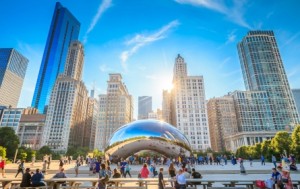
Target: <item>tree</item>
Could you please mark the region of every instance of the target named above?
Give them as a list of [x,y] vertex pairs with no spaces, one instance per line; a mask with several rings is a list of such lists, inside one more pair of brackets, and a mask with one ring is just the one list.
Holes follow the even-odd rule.
[[291,137],[292,141],[291,148],[292,152],[297,156],[297,159],[300,159],[300,125],[297,125],[294,129],[294,130]]
[[236,152],[236,156],[239,157],[244,158],[244,159],[249,157],[250,153],[249,155],[249,151],[250,147],[248,146],[242,146],[238,148]]
[[76,147],[78,148],[74,147],[69,147],[66,154],[68,156],[73,156],[73,160],[74,159],[80,156],[86,156],[88,153],[89,152],[89,148],[87,147],[78,147],[80,148]]
[[104,152],[100,151],[97,149],[96,148],[93,152],[93,157],[103,157],[104,156]]
[[49,147],[48,146],[44,146],[40,148],[36,153],[36,159],[38,159],[42,160],[44,155],[47,155],[45,154],[49,155],[53,153]]
[[17,135],[15,133],[14,129],[13,129],[10,127],[1,127],[0,130],[0,146],[2,146],[8,150],[6,150],[7,154],[7,158],[13,159],[14,157],[15,152],[18,147],[19,143],[19,139]]
[[6,156],[6,148],[5,148],[2,146],[0,146],[0,156],[3,158],[7,157]]
[[290,147],[292,143],[291,137],[290,137],[288,132],[284,131],[278,131],[275,136],[271,141],[271,145],[276,153],[283,154],[284,152],[285,151],[286,151],[288,155],[290,152]]

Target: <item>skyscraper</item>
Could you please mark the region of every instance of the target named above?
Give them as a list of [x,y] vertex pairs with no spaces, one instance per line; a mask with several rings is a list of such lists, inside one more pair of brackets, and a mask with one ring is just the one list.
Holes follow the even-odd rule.
[[88,92],[84,84],[81,80],[84,58],[84,52],[83,45],[79,41],[75,41],[70,44],[67,60],[63,74],[60,74],[52,91],[51,98],[47,113],[45,126],[41,144],[41,146],[47,145],[55,151],[66,152],[69,146],[75,147],[83,146],[84,142],[84,134],[86,118],[86,111],[88,99]]
[[204,81],[203,76],[187,76],[187,65],[182,57],[180,55],[176,58],[173,72],[173,85],[174,87],[171,92],[171,99],[166,99],[170,96],[165,92],[163,93],[164,97],[164,103],[169,101],[171,104],[171,111],[165,103],[163,109],[164,120],[168,117],[165,111],[169,111],[170,115],[171,124],[177,127],[181,131],[182,131],[189,140],[191,144],[193,150],[204,150],[210,147],[210,142],[208,124],[207,113],[205,99]]
[[152,110],[152,97],[150,96],[139,96],[138,99],[138,119],[147,119],[148,117],[148,112],[149,114]]
[[126,86],[122,81],[122,77],[121,74],[116,73],[112,74],[109,74],[109,79],[107,82],[107,94],[99,94],[99,120],[98,125],[96,130],[95,143],[95,149],[104,150],[113,132],[122,126],[126,124],[131,122],[133,118],[133,102],[132,97],[129,93]]
[[220,151],[218,152],[224,151],[225,147],[225,143],[224,138],[233,134],[236,134],[238,130],[237,120],[233,96],[227,95],[226,96],[215,98],[210,99],[207,103],[208,120],[209,124],[210,138],[211,142],[211,146],[214,151]]
[[38,109],[40,113],[47,111],[47,106],[49,103],[51,92],[53,88],[58,75],[64,73],[65,64],[68,51],[68,48],[73,40],[77,40],[79,35],[80,25],[79,21],[70,13],[68,9],[64,7],[57,1],[51,23],[45,48],[37,81],[32,102],[32,106]]
[[299,116],[300,114],[300,89],[292,89],[292,91],[296,105],[298,112]]
[[26,58],[14,49],[10,48],[0,48],[0,106],[6,106],[17,107],[23,83],[27,68],[28,63],[28,59]]
[[171,91],[165,90],[163,90],[162,108],[162,120],[170,124],[172,123],[171,118],[171,102],[172,96]]
[[293,126],[294,124],[299,123],[299,117],[287,78],[276,41],[273,31],[250,31],[242,40],[238,45],[238,49],[244,81],[247,90],[254,91],[265,91],[268,97],[274,126],[276,130],[283,130],[287,127]]

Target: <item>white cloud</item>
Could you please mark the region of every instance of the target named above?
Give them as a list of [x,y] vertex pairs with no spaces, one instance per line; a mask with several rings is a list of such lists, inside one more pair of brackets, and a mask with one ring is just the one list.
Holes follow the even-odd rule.
[[89,26],[88,30],[87,30],[83,40],[83,43],[86,43],[87,42],[88,34],[92,31],[103,14],[107,9],[111,7],[112,3],[112,0],[103,0],[101,4],[99,6],[97,12],[93,18],[93,19]]
[[300,32],[297,32],[297,33],[293,35],[289,38],[287,39],[283,46],[283,47],[289,44],[299,37],[300,36]]
[[224,65],[228,63],[231,59],[231,57],[228,57],[224,59],[219,66],[220,69],[223,68]]
[[227,40],[225,44],[229,44],[230,43],[235,42],[236,38],[236,33],[235,35],[236,30],[235,30],[231,32],[227,35]]
[[109,67],[105,64],[103,64],[99,66],[99,68],[101,72],[105,72],[105,73],[113,71],[113,69]]
[[168,31],[177,26],[181,23],[178,22],[178,20],[174,20],[161,28],[161,29],[156,32],[152,34],[137,34],[132,38],[126,41],[125,43],[127,46],[131,46],[131,48],[122,52],[120,56],[122,67],[126,70],[127,70],[127,66],[126,62],[130,56],[131,56],[137,52],[140,48],[153,42],[161,39],[165,38]]
[[174,0],[178,3],[183,4],[189,4],[194,6],[205,7],[205,8],[213,10],[225,15],[229,20],[237,24],[246,28],[251,29],[250,25],[246,22],[243,16],[244,16],[244,7],[248,1],[244,0],[234,0],[232,6],[228,6],[223,0]]

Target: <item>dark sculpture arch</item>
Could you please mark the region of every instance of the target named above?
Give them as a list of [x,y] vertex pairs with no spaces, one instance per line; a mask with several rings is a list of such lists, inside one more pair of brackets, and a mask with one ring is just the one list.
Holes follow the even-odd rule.
[[114,132],[111,138],[105,151],[106,158],[107,157],[111,156],[115,162],[121,158],[126,158],[135,153],[144,150],[148,150],[155,151],[164,155],[168,157],[176,157],[180,155],[190,156],[191,152],[190,144],[188,140],[183,133],[173,126],[167,123],[161,121],[155,120],[139,120],[123,126]]

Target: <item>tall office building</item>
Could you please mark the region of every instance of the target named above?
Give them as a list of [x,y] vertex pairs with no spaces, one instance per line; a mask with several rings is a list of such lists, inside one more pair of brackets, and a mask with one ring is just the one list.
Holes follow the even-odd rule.
[[47,105],[49,104],[51,93],[58,75],[63,73],[64,71],[68,49],[72,41],[78,39],[79,32],[80,28],[80,24],[78,20],[70,13],[68,9],[64,7],[57,1],[51,23],[45,48],[39,72],[32,102],[32,106],[38,109],[42,113],[47,111]]
[[171,101],[172,97],[171,92],[167,90],[163,90],[162,108],[162,119],[163,121],[168,123],[170,124],[172,123],[171,118]]
[[293,127],[295,123],[299,123],[299,117],[287,78],[276,41],[273,31],[250,31],[242,40],[238,45],[238,49],[242,70],[244,80],[247,90],[254,91],[265,91],[269,100],[273,122],[276,130],[283,130],[287,127]]
[[295,101],[299,116],[300,114],[300,89],[292,89],[293,96]]
[[83,146],[86,115],[86,110],[88,98],[88,92],[84,84],[81,80],[84,58],[84,52],[83,45],[78,41],[74,41],[70,45],[64,73],[59,75],[59,76],[52,91],[51,98],[47,113],[45,126],[41,144],[41,146],[47,145],[53,150],[61,152],[66,152],[69,147],[74,147]]
[[90,150],[93,150],[94,148],[95,139],[96,129],[98,123],[99,117],[98,119],[99,113],[99,104],[97,100],[91,96],[88,99],[86,110],[86,119],[84,133],[84,137],[83,146],[85,147],[89,147]]
[[139,121],[141,119],[147,119],[148,117],[148,113],[152,112],[152,97],[150,96],[139,96],[138,99],[138,117]]
[[131,122],[133,118],[133,101],[132,97],[129,93],[125,84],[123,83],[121,74],[115,73],[117,74],[109,74],[109,79],[107,82],[108,86],[107,87],[107,94],[99,94],[99,120],[98,125],[96,130],[95,145],[95,149],[103,150],[106,148],[108,140],[109,140],[113,132],[122,126],[126,124]]
[[226,95],[226,96],[215,98],[210,99],[207,103],[207,107],[208,117],[210,136],[211,146],[214,151],[220,151],[218,152],[224,151],[225,147],[225,142],[224,138],[233,134],[236,134],[238,131],[237,118],[236,116],[235,105],[233,97],[229,95]]
[[[204,84],[203,76],[187,76],[187,65],[182,57],[179,54],[177,58],[176,57],[173,73],[173,85],[174,87],[171,92],[171,106],[170,116],[172,125],[176,126],[179,130],[183,132],[190,142],[193,150],[204,150],[210,147],[210,143],[208,123],[206,107],[205,99],[205,95]],[[163,111],[164,118],[166,118],[166,112]],[[164,111],[168,108],[163,108]]]
[[28,59],[26,58],[14,49],[10,48],[0,48],[0,106],[6,106],[17,107],[23,83],[27,68],[28,63]]

